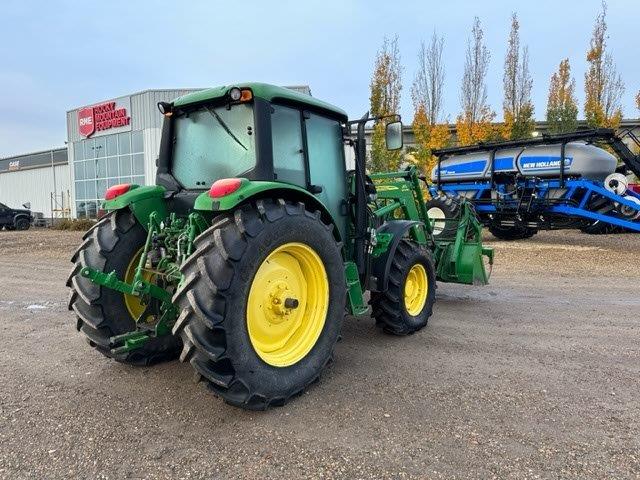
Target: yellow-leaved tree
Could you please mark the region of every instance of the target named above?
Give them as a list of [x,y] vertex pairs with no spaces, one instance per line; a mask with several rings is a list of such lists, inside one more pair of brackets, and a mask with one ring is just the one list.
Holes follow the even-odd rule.
[[622,120],[622,112],[621,101],[625,87],[620,75],[618,74],[611,55],[606,49],[607,30],[606,17],[606,3],[602,2],[602,10],[597,16],[587,56],[589,67],[585,75],[585,103],[584,107],[586,120],[589,126],[596,127],[617,128]]
[[494,137],[496,133],[492,124],[495,114],[487,103],[487,94],[486,77],[490,59],[490,55],[483,41],[484,35],[479,18],[475,16],[471,37],[468,42],[465,60],[465,64],[460,95],[462,111],[456,122],[457,136],[459,144],[464,145],[485,141]]
[[428,177],[435,164],[435,158],[431,155],[432,150],[447,146],[450,140],[450,135],[448,124],[443,122],[443,94],[445,74],[443,60],[443,52],[444,40],[434,32],[430,42],[428,46],[422,41],[418,59],[418,67],[412,87],[411,94],[414,110],[413,128],[417,149],[414,156],[416,163]]
[[[398,44],[398,37],[396,36],[391,40],[385,37],[381,49],[377,52],[370,88],[370,113],[374,116],[383,116],[397,114],[398,112],[402,87],[401,81],[402,69]],[[388,151],[385,146],[385,121],[375,123],[373,130],[368,168],[373,172],[377,172],[397,170],[400,166],[401,152],[397,151]]]
[[578,110],[577,103],[574,92],[575,88],[575,81],[571,76],[570,64],[568,59],[563,59],[560,64],[558,71],[553,74],[550,81],[546,116],[549,132],[555,134],[575,131],[577,128],[577,120]]

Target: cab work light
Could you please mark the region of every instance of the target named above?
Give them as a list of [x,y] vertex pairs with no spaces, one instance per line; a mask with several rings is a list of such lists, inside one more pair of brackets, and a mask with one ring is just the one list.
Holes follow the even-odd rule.
[[215,181],[212,185],[208,193],[211,198],[218,198],[223,197],[232,193],[236,191],[241,187],[243,179],[239,178],[223,178]]
[[168,117],[172,115],[173,113],[173,106],[171,103],[167,102],[158,102],[157,107],[161,114]]
[[228,94],[231,101],[236,102],[246,102],[252,100],[253,96],[251,90],[247,89],[242,90],[238,87],[234,87],[230,89]]

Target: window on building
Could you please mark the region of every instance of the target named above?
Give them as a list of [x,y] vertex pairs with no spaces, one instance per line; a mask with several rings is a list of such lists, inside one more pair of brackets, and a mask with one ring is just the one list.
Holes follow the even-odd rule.
[[144,185],[145,181],[144,152],[143,131],[136,131],[109,135],[80,141],[73,144],[74,158],[75,198],[78,217],[95,218],[98,209],[107,188],[120,183],[133,183]]

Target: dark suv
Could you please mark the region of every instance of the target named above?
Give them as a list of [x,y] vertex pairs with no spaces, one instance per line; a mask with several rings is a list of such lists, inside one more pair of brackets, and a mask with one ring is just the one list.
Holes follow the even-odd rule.
[[0,203],[0,229],[3,227],[8,230],[26,230],[30,227],[32,219],[31,211],[28,209],[14,209]]

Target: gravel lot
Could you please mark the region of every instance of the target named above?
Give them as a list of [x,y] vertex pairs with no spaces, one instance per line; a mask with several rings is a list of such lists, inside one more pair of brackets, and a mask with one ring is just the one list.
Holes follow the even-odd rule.
[[529,478],[640,478],[640,397],[639,263],[640,235],[589,236],[574,232],[543,232],[530,241],[498,242],[487,236],[498,252],[491,285],[483,288],[440,284],[434,316],[426,329],[405,339],[379,334],[370,319],[347,319],[335,362],[318,385],[287,406],[262,413],[251,413],[229,407],[192,381],[191,366],[175,362],[148,368],[132,368],[109,361],[88,347],[75,331],[73,315],[66,310],[68,259],[81,237],[78,232],[0,232],[0,336],[0,477],[5,478]]

